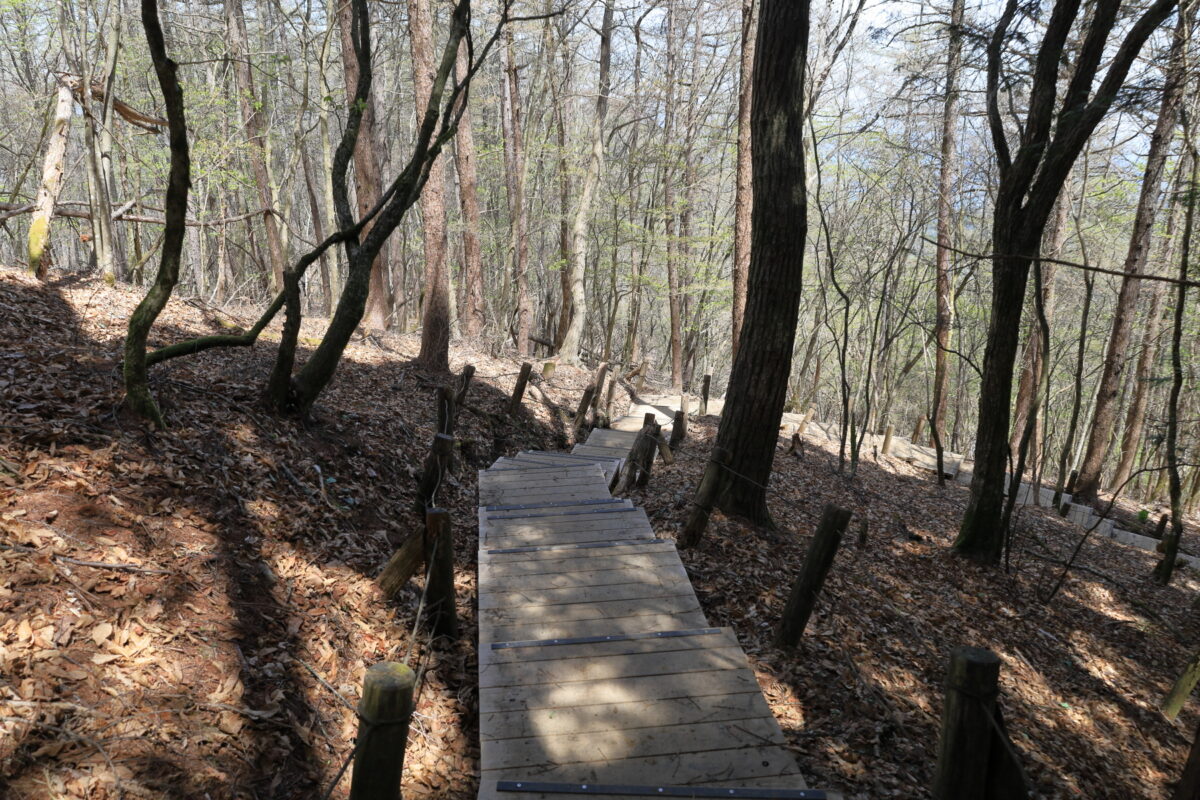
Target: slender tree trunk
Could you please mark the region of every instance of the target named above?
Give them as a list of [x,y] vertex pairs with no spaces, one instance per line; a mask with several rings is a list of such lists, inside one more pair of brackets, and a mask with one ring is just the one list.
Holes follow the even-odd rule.
[[[456,170],[458,177],[461,211],[463,219],[463,261],[462,280],[465,301],[460,316],[462,329],[467,337],[477,337],[482,333],[486,322],[480,234],[480,218],[477,183],[476,156],[470,108],[463,108],[457,133],[454,152]],[[456,78],[461,80],[468,68],[467,47],[463,41],[459,47],[456,63]]]
[[242,0],[225,0],[226,30],[230,54],[238,89],[239,105],[249,147],[248,154],[256,186],[259,205],[262,210],[267,242],[268,259],[272,277],[272,288],[277,291],[282,287],[286,258],[279,223],[275,216],[267,164],[266,124],[261,108],[261,102],[256,90],[249,54],[250,50],[246,30]]
[[[365,216],[378,202],[381,195],[380,181],[381,169],[378,154],[383,150],[379,145],[375,122],[376,118],[375,93],[370,93],[365,100],[354,152],[355,195],[358,217]],[[366,305],[362,320],[366,327],[373,330],[387,329],[393,298],[388,290],[386,244],[372,263]],[[338,21],[341,35],[343,67],[347,99],[352,99],[359,79],[359,68],[355,55],[351,33],[353,26],[350,2],[338,2]],[[372,226],[368,225],[362,233],[365,238]]]
[[585,269],[588,249],[591,212],[597,187],[603,175],[605,156],[605,127],[610,91],[611,44],[614,12],[612,0],[605,0],[600,35],[598,90],[591,140],[591,151],[573,227],[571,252],[569,264],[572,310],[569,324],[559,350],[560,359],[565,363],[578,364],[586,314]]
[[734,250],[732,270],[732,299],[731,340],[732,356],[736,358],[745,313],[747,284],[751,256],[752,166],[751,118],[753,71],[757,22],[756,0],[741,0],[741,45],[738,102],[737,153],[735,187],[734,233]]
[[[448,348],[450,335],[449,284],[446,257],[447,242],[445,196],[445,161],[435,158],[429,169],[428,178],[420,198],[424,239],[425,270],[424,275],[424,310],[420,352],[418,360],[431,369],[449,370]],[[409,0],[409,31],[416,102],[419,109],[426,106],[431,95],[434,71],[432,22],[428,0]]]
[[[672,388],[676,391],[682,390],[682,316],[679,268],[679,255],[680,239],[676,235],[675,169],[672,163],[673,159],[669,159],[664,171],[663,188],[664,227],[668,289],[669,323],[669,351]],[[675,107],[677,95],[675,90],[679,82],[678,26],[681,13],[678,2],[668,5],[666,24],[666,94],[664,114],[664,137],[669,146],[675,141],[677,111]]]
[[952,247],[953,207],[951,197],[957,172],[957,133],[959,117],[959,80],[962,58],[962,28],[965,0],[953,0],[949,19],[945,93],[942,122],[941,155],[938,188],[937,221],[936,286],[935,371],[932,396],[931,433],[936,441],[944,441],[944,423],[948,392],[948,360],[951,344],[954,310],[953,304]]
[[[1110,333],[1085,454],[1080,466],[1075,496],[1077,502],[1095,502],[1101,485],[1102,470],[1109,448],[1119,411],[1118,395],[1126,362],[1126,352],[1132,333],[1141,281],[1136,277],[1124,277],[1122,281]],[[1172,44],[1158,117],[1151,139],[1131,238],[1123,269],[1127,275],[1136,276],[1145,268],[1151,245],[1155,218],[1161,193],[1160,186],[1178,115],[1184,77],[1184,46],[1187,35],[1187,19],[1191,14],[1179,14]]]
[[805,0],[761,0],[753,77],[753,213],[751,262],[748,280],[746,313],[738,355],[734,361],[716,445],[732,453],[728,470],[722,472],[716,502],[722,510],[768,525],[771,521],[765,500],[789,378],[801,292],[807,224],[804,142],[804,93],[810,5]]
[[513,270],[516,289],[516,307],[517,317],[516,346],[519,353],[525,355],[531,352],[532,317],[528,276],[528,220],[525,196],[525,166],[518,66],[515,61],[512,30],[510,26],[505,32],[505,82],[501,90],[508,101],[504,104],[507,123],[504,127],[507,185],[509,189],[510,229],[513,257]]

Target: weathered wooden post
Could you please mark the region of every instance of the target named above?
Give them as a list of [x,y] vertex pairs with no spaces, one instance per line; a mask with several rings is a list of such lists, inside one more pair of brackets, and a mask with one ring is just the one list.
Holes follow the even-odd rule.
[[1167,526],[1170,520],[1170,514],[1165,514],[1161,516],[1156,529],[1155,536],[1158,540],[1156,547],[1156,552],[1161,553],[1165,553],[1167,548]]
[[699,411],[699,416],[707,416],[708,412],[708,404],[711,382],[711,375],[703,375]]
[[810,407],[798,425],[795,432],[802,435],[806,433],[807,427],[815,415],[815,408]]
[[[640,489],[648,485],[655,456],[659,448],[659,444],[662,440],[661,426],[657,422],[653,422],[643,428],[643,434],[650,439],[642,454],[642,461],[636,484]],[[673,455],[671,458],[673,463]]]
[[532,369],[532,364],[526,362],[521,365],[520,371],[517,380],[508,408],[508,416],[515,416],[519,411]]
[[682,410],[686,417],[689,410],[689,399],[687,393],[681,393],[679,403],[679,410]]
[[448,386],[440,386],[437,391],[435,400],[437,415],[437,431],[442,434],[453,435],[456,414],[455,409],[456,405],[454,392]]
[[671,446],[666,440],[661,431],[661,427],[659,427],[659,432],[656,443],[658,453],[664,464],[669,466],[674,464],[674,457]]
[[427,457],[421,479],[418,486],[417,509],[422,512],[427,506],[433,505],[437,490],[440,485],[453,453],[454,438],[448,434],[437,433],[434,438],[429,456]]
[[776,645],[784,647],[794,647],[798,644],[813,610],[819,593],[831,567],[839,545],[850,520],[851,512],[832,504],[826,504],[814,537],[808,548],[801,571],[792,589],[776,634]]
[[554,374],[556,367],[556,362],[552,361],[548,361],[543,364],[542,371],[542,376],[544,379],[548,379]]
[[359,721],[358,738],[352,773],[350,795],[351,800],[398,800],[401,796],[401,783],[405,750],[409,726],[414,707],[415,673],[408,667],[400,663],[382,662],[369,667],[365,677],[362,696],[358,707]]
[[452,530],[449,511],[439,508],[429,508],[426,513],[425,540],[426,563],[430,565],[427,591],[427,606],[431,621],[430,627],[435,636],[457,637],[458,627],[454,581],[454,555]]
[[592,401],[592,408],[593,412],[598,412],[599,410],[602,393],[609,368],[608,362],[601,362],[596,372],[595,377],[592,383],[596,388]]
[[614,374],[609,380],[605,398],[605,404],[604,415],[608,420],[612,420],[612,408],[617,381],[617,375]]
[[889,455],[892,444],[894,432],[894,424],[889,424],[885,430],[884,438],[880,452],[883,455]]
[[957,800],[987,796],[989,773],[989,756],[993,742],[993,718],[998,690],[1000,658],[993,651],[972,647],[958,647],[952,651],[947,673],[937,763],[932,793],[935,800]]
[[687,414],[683,409],[676,411],[672,425],[672,430],[669,443],[672,450],[677,449],[679,445],[685,440],[687,433]]
[[646,414],[647,421],[635,439],[626,458],[624,469],[616,493],[625,493],[636,485],[645,485],[649,478],[649,473],[657,446],[658,433],[653,412]]
[[918,416],[911,439],[910,440],[913,445],[919,445],[919,440],[924,430],[925,419],[924,416]]
[[638,374],[638,381],[636,387],[636,394],[641,395],[645,388],[645,384],[648,368],[648,362],[642,362]]
[[573,422],[573,430],[576,437],[578,439],[583,428],[585,427],[592,400],[596,392],[596,386],[590,383],[585,389],[577,409]]
[[463,370],[460,376],[460,381],[458,390],[455,395],[454,399],[457,406],[461,406],[465,400],[469,390],[476,368],[469,364],[464,366]]
[[693,501],[693,507],[679,541],[680,546],[686,548],[695,547],[699,542],[705,529],[716,500],[716,494],[721,482],[721,473],[730,461],[731,453],[723,447],[714,447]]
[[382,590],[387,597],[394,599],[418,570],[424,559],[424,536],[414,534],[409,536],[393,554],[385,565],[377,580]]

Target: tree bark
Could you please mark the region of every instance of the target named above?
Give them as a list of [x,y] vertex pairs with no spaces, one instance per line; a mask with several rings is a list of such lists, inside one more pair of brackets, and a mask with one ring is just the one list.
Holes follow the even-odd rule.
[[249,147],[248,152],[266,232],[268,255],[272,277],[272,289],[277,291],[283,286],[283,272],[286,266],[286,258],[279,223],[275,217],[267,161],[266,125],[254,81],[249,55],[250,50],[246,30],[242,0],[225,0],[226,28],[231,59],[238,88],[239,105]]
[[723,510],[766,525],[771,522],[766,503],[766,492],[788,385],[801,292],[807,224],[804,142],[804,92],[810,4],[791,0],[761,0],[753,77],[753,193],[751,266],[748,277],[746,314],[738,354],[734,361],[716,445],[731,452],[730,470],[725,471],[716,504]]
[[505,95],[506,126],[504,126],[505,162],[509,192],[510,232],[513,257],[513,269],[516,288],[516,303],[517,319],[516,346],[519,354],[528,355],[531,351],[532,316],[530,303],[528,273],[528,218],[525,197],[525,167],[518,67],[515,62],[512,30],[510,26],[505,32],[505,82],[501,90]]
[[741,0],[741,42],[738,105],[737,150],[735,190],[734,229],[734,252],[732,270],[732,302],[731,341],[732,355],[736,359],[744,319],[751,254],[752,178],[752,163],[751,118],[753,71],[757,22],[756,0]]
[[50,226],[62,185],[64,162],[74,101],[71,90],[66,84],[59,84],[53,120],[50,127],[41,183],[36,198],[28,235],[28,249],[29,271],[40,280],[47,279],[49,264]]
[[[1079,469],[1079,478],[1076,485],[1075,502],[1095,502],[1101,485],[1102,472],[1119,411],[1119,391],[1126,362],[1126,351],[1131,338],[1141,281],[1136,277],[1124,277],[1122,281],[1111,328],[1085,454]],[[1160,186],[1178,115],[1184,79],[1184,49],[1190,13],[1180,13],[1176,26],[1167,68],[1159,114],[1151,139],[1129,246],[1123,269],[1128,276],[1138,276],[1146,266],[1151,246],[1153,229],[1161,192]]]
[[[423,231],[425,264],[424,277],[424,307],[421,346],[418,360],[430,369],[445,371],[449,369],[448,351],[450,334],[449,283],[446,265],[446,249],[447,243],[445,197],[445,162],[435,158],[429,168],[428,178],[420,197]],[[432,22],[428,0],[409,0],[409,28],[415,95],[418,109],[426,106],[431,95],[435,66],[433,61]]]
[[[463,108],[455,143],[455,164],[458,177],[461,210],[464,225],[463,236],[463,278],[465,303],[461,313],[462,329],[467,337],[476,337],[482,333],[486,322],[480,235],[480,218],[477,182],[476,156],[470,108]],[[462,80],[468,69],[467,45],[465,41],[460,43],[455,65],[456,79]]]
[[586,316],[585,272],[589,241],[590,220],[595,193],[603,174],[605,162],[605,123],[608,109],[610,88],[611,46],[614,10],[612,0],[605,0],[600,32],[598,89],[591,138],[591,151],[573,226],[570,259],[568,265],[572,304],[570,321],[559,349],[559,357],[563,363],[578,364],[582,337]]

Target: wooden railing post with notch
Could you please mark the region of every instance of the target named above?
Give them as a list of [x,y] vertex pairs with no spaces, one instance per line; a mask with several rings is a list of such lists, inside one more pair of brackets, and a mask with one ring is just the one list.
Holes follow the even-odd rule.
[[473,365],[465,365],[461,374],[460,379],[459,387],[454,399],[457,407],[461,406],[465,401],[467,395],[476,369]]
[[681,409],[675,412],[670,439],[670,446],[674,451],[685,440],[687,433],[687,412]]
[[1156,528],[1155,537],[1158,541],[1156,547],[1156,552],[1161,553],[1165,553],[1167,548],[1167,535],[1168,537],[1167,527],[1170,521],[1170,514],[1162,514]]
[[700,416],[707,416],[708,412],[708,405],[711,382],[711,375],[703,375],[699,411]]
[[659,445],[662,441],[661,426],[655,422],[643,428],[643,432],[648,439],[647,445],[643,451],[641,468],[639,472],[636,485],[640,488],[644,488],[649,482],[656,452],[659,452]]
[[814,608],[821,589],[831,567],[838,548],[851,516],[851,512],[832,504],[826,504],[813,539],[809,545],[801,571],[793,587],[776,634],[776,644],[783,647],[794,647],[798,644]]
[[691,513],[679,540],[680,546],[686,548],[694,547],[698,544],[707,525],[709,517],[715,504],[716,494],[720,486],[723,471],[731,459],[731,453],[724,448],[714,447],[694,499]]
[[577,440],[580,439],[582,431],[586,426],[592,400],[596,392],[596,386],[590,383],[585,389],[574,417],[572,429]]
[[925,419],[924,416],[918,416],[910,442],[915,446],[918,445],[921,436],[924,430]]
[[608,362],[601,362],[596,372],[595,377],[592,383],[596,390],[592,399],[592,408],[593,412],[598,412],[600,408],[600,404],[602,393],[609,368]]
[[430,628],[435,636],[457,637],[458,627],[454,580],[454,555],[452,529],[449,511],[439,508],[430,508],[426,513],[425,540],[426,562],[429,566],[427,593],[427,611],[430,615]]
[[[624,493],[632,489],[635,485],[644,486],[649,478],[649,471],[657,448],[655,423],[651,421],[645,424],[639,432],[632,445],[626,459],[622,476],[616,493]],[[646,417],[652,421],[655,415],[649,412]]]
[[369,667],[364,680],[362,696],[358,707],[359,720],[358,740],[352,771],[350,800],[396,800],[401,797],[401,783],[405,750],[409,726],[414,707],[415,673],[408,667],[400,663],[382,662]]
[[882,455],[890,455],[894,432],[894,424],[890,424],[886,426],[883,443],[880,451]]
[[640,396],[644,391],[648,368],[648,362],[643,362],[639,368],[638,377],[638,381],[636,385],[636,393]]
[[615,391],[617,382],[615,373],[609,380],[604,403],[604,414],[607,420],[612,421],[612,409]]
[[959,647],[952,650],[946,681],[937,763],[932,793],[935,800],[959,800],[987,795],[989,772],[989,755],[992,749],[993,717],[998,690],[1000,659],[993,651],[972,647]]
[[418,511],[424,511],[426,507],[434,505],[437,491],[441,484],[453,453],[454,440],[452,436],[442,433],[437,433],[434,438],[429,456],[427,457],[421,479],[418,486],[418,495],[416,505]]
[[454,391],[446,386],[440,386],[436,394],[437,432],[453,436],[456,414],[456,404]]
[[532,364],[527,362],[522,364],[520,370],[508,408],[508,415],[511,417],[516,415],[520,409],[532,369]]

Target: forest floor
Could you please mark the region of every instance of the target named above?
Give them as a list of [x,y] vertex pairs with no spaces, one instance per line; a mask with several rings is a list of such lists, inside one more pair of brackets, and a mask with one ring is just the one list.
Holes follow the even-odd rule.
[[[472,799],[478,762],[474,644],[475,470],[521,448],[559,448],[568,442],[555,405],[572,409],[589,375],[562,367],[531,394],[517,422],[500,419],[520,361],[467,346],[452,347],[452,368],[474,364],[477,377],[457,424],[461,451],[451,484],[438,498],[454,514],[461,640],[434,648],[413,624],[420,595],[419,578],[395,601],[386,600],[373,579],[398,543],[421,527],[414,509],[416,479],[435,427],[434,390],[451,379],[414,365],[415,337],[373,337],[353,343],[335,381],[307,423],[272,417],[257,399],[274,355],[272,342],[180,359],[153,369],[152,382],[170,429],[153,435],[120,411],[119,349],[136,293],[90,281],[35,282],[13,270],[0,270],[0,797],[321,798],[353,747],[357,695],[367,665],[408,658],[423,674],[406,762],[405,797]],[[948,652],[962,643],[990,647],[1003,657],[1001,706],[1038,797],[1166,798],[1200,719],[1192,702],[1177,723],[1166,722],[1157,707],[1197,641],[1198,575],[1182,569],[1168,589],[1147,580],[1156,556],[1106,539],[1086,541],[1060,592],[1044,603],[1081,532],[1045,510],[1023,509],[1018,551],[1008,572],[974,566],[949,552],[967,490],[887,458],[864,462],[853,479],[838,475],[836,453],[810,440],[801,459],[779,452],[769,500],[778,531],[754,529],[716,513],[700,548],[682,553],[710,623],[734,627],[811,785],[843,790],[849,798],[928,797]],[[771,635],[822,507],[828,501],[849,507],[856,515],[800,648],[790,653],[773,648]],[[642,503],[661,537],[679,530],[715,432],[715,417],[694,421],[674,467],[657,466]],[[222,329],[210,310],[173,300],[151,339],[156,345]],[[869,520],[866,544],[856,544],[862,518]],[[331,797],[347,796],[345,777]]]

